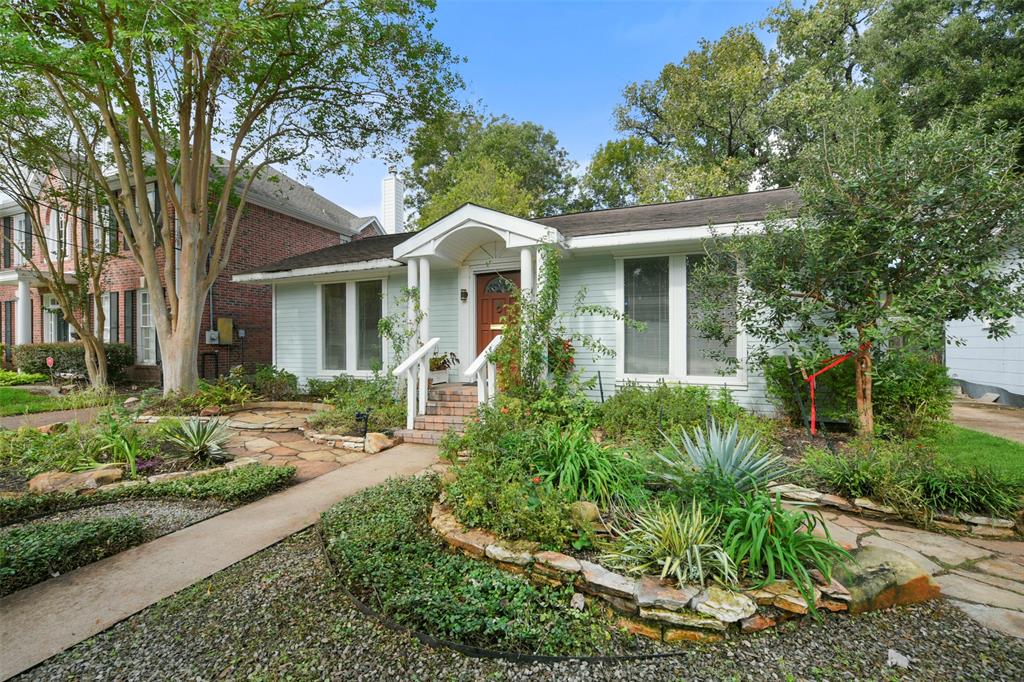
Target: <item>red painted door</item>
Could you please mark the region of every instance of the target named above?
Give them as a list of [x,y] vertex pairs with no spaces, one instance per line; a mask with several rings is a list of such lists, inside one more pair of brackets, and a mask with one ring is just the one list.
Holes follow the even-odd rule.
[[509,271],[507,272],[477,275],[477,353],[481,352],[504,329],[504,316],[507,308],[514,300],[514,292],[520,285],[520,271]]

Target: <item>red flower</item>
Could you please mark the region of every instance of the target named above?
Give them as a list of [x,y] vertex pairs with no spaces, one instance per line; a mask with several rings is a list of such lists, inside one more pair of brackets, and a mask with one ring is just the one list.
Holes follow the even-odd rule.
[[542,479],[538,476],[536,476],[531,479],[533,484],[540,484]]
[[509,409],[506,407],[502,407],[501,406],[500,411],[503,414],[507,414],[509,413]]

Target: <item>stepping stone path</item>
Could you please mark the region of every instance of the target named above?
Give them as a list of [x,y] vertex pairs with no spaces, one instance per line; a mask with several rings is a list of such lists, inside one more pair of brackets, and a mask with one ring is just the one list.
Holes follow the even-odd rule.
[[833,538],[849,549],[860,547],[877,547],[901,552],[930,574],[941,590],[941,595],[971,618],[990,628],[1024,640],[1024,541],[987,539],[970,536],[954,537],[898,524],[822,509],[821,513]]
[[228,414],[221,418],[226,420],[232,436],[226,445],[227,452],[236,457],[252,457],[266,464],[276,466],[292,466],[297,469],[296,480],[303,482],[365,458],[367,454],[349,449],[332,447],[307,440],[300,429],[305,428],[306,420],[313,410],[293,408],[254,408]]

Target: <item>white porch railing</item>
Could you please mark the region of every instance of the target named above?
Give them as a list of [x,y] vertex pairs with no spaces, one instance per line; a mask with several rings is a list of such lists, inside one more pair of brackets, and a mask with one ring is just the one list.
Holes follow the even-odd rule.
[[464,372],[464,376],[468,378],[475,378],[478,390],[478,403],[483,404],[492,402],[497,394],[497,380],[495,363],[490,362],[489,357],[502,340],[503,336],[499,334],[493,339],[469,366]]
[[413,430],[416,414],[426,414],[427,392],[427,372],[430,352],[440,342],[440,337],[434,337],[413,353],[392,371],[393,376],[398,377],[405,373],[407,386],[407,429]]

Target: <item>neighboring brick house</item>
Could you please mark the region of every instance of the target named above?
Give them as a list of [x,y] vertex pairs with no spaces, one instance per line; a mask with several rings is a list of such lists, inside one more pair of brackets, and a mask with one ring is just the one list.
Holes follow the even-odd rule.
[[[228,265],[216,280],[203,314],[198,361],[201,376],[224,374],[232,365],[272,362],[272,287],[252,287],[231,282],[232,275],[288,257],[348,241],[364,230],[373,230],[378,220],[374,217],[358,217],[321,196],[308,187],[279,174],[270,181],[257,181],[252,187]],[[56,311],[50,297],[9,240],[17,240],[45,272],[45,258],[29,237],[26,216],[13,201],[0,202],[0,219],[4,228],[0,266],[0,342],[6,346],[5,360],[10,361],[10,349],[14,344],[73,340],[74,332]],[[105,340],[132,344],[138,362],[131,373],[134,379],[158,381],[160,354],[140,267],[121,244],[116,255],[110,255],[103,276],[103,294],[99,302],[106,314]],[[230,319],[234,332],[231,343],[205,344],[207,330],[217,329],[220,317]],[[52,207],[42,206],[44,224],[50,225]]]

